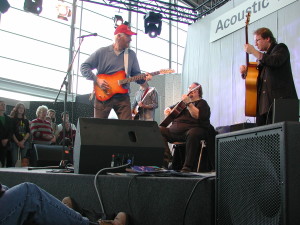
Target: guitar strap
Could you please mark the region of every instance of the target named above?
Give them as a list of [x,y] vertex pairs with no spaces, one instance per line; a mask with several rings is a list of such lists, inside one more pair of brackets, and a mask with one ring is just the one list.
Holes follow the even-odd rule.
[[149,86],[144,92],[141,98],[141,100],[142,102],[149,89]]
[[124,51],[124,63],[126,78],[128,74],[128,49],[127,47]]

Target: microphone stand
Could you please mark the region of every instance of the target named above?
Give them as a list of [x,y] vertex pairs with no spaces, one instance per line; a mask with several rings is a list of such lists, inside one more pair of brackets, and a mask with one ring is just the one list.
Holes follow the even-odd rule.
[[64,104],[64,111],[63,116],[64,114],[63,125],[63,138],[62,143],[63,147],[62,154],[62,159],[59,165],[60,168],[65,168],[67,164],[67,160],[65,158],[65,147],[66,127],[66,106],[68,90],[68,83],[67,79],[72,69],[74,61],[79,51],[84,38],[80,38],[80,40],[79,45],[67,70],[66,74],[62,83],[59,91],[54,103],[56,103],[61,91],[63,86],[65,85],[65,89]]
[[68,82],[67,80],[68,76],[70,73],[73,66],[74,61],[79,51],[84,38],[80,38],[80,40],[79,45],[71,62],[68,67],[66,74],[62,83],[60,89],[54,102],[55,104],[61,92],[63,86],[65,85],[65,91],[63,113],[64,117],[63,122],[63,137],[62,144],[63,146],[61,160],[59,166],[55,166],[39,167],[28,167],[28,170],[41,169],[66,169],[67,165],[67,161],[65,155],[65,139],[66,131],[65,127],[66,117],[66,106],[68,90]]

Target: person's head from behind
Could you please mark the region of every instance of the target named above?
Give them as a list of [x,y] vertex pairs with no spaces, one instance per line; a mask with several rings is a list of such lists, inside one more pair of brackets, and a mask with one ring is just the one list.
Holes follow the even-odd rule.
[[267,51],[271,44],[276,43],[276,39],[274,38],[273,34],[270,29],[263,27],[264,28],[260,28],[254,31],[254,38],[255,46],[259,49],[257,50],[263,51]]
[[202,98],[203,93],[202,88],[202,87],[198,82],[194,82],[189,86],[188,90],[190,94],[190,97],[198,97]]
[[116,29],[114,33],[115,37],[115,44],[117,44],[119,50],[122,50],[129,47],[130,43],[132,39],[131,38],[132,35],[136,35],[136,33],[132,32],[129,26],[124,24],[120,24]]
[[47,115],[48,107],[44,105],[40,106],[39,106],[36,111],[36,114],[37,118],[45,120]]

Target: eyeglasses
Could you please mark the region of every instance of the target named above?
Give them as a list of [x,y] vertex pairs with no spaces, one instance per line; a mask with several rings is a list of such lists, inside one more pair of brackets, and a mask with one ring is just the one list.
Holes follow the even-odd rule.
[[256,43],[260,41],[261,40],[263,39],[261,37],[260,39],[256,39],[255,42]]

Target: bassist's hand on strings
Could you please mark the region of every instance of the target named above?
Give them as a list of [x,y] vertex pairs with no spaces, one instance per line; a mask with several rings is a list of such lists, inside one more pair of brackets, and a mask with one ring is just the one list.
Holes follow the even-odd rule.
[[256,50],[253,45],[249,44],[245,44],[244,47],[244,51],[248,53],[249,54],[254,54],[254,53]]
[[260,51],[256,50],[254,46],[250,44],[245,44],[244,47],[244,51],[248,53],[248,54],[252,54],[254,56],[259,60],[261,59],[263,55]]
[[240,68],[241,77],[244,79],[246,78],[247,68],[247,66],[245,65],[241,65]]

